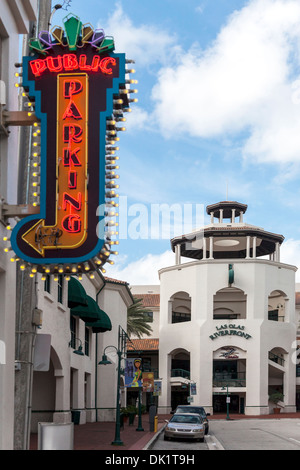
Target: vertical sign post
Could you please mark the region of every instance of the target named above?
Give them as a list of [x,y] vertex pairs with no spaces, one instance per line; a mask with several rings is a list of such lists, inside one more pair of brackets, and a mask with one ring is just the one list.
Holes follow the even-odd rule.
[[33,149],[33,171],[32,185],[39,212],[25,217],[16,224],[10,237],[11,249],[22,262],[21,269],[28,267],[33,273],[52,274],[64,273],[68,278],[73,274],[91,274],[103,266],[113,252],[111,247],[118,242],[114,240],[116,232],[110,227],[117,225],[115,212],[110,210],[116,207],[116,170],[118,131],[125,130],[116,123],[125,120],[123,114],[130,111],[130,103],[138,100],[129,98],[131,91],[126,84],[137,82],[129,79],[125,75],[135,71],[126,69],[125,54],[115,54],[113,39],[105,36],[103,30],[94,30],[88,25],[83,25],[77,16],[68,16],[64,24],[64,29],[56,27],[51,33],[41,32],[38,37],[29,42],[34,55],[23,58],[22,86],[29,100],[28,105],[35,114],[37,131]]

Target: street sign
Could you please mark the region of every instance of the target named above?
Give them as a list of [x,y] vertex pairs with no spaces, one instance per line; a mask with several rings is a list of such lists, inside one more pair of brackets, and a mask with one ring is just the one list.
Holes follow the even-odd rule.
[[118,177],[116,170],[118,132],[125,129],[116,124],[124,119],[123,114],[130,110],[130,93],[137,91],[128,89],[126,74],[134,71],[126,69],[125,54],[114,53],[114,39],[105,36],[104,32],[83,24],[78,17],[68,15],[64,22],[64,29],[56,27],[52,32],[40,32],[39,37],[30,40],[30,48],[35,54],[23,58],[22,86],[28,99],[28,114],[34,113],[36,117],[32,158],[32,182],[34,206],[40,208],[38,213],[25,216],[14,228],[10,238],[11,248],[19,258],[34,272],[53,274],[90,274],[103,266],[111,254],[118,254],[111,249],[116,242],[117,215],[115,211],[118,186],[115,181]]

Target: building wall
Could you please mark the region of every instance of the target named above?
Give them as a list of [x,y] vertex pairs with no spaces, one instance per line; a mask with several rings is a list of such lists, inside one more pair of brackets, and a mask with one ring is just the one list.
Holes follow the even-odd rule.
[[[129,293],[120,284],[112,282],[107,282],[103,290],[99,299],[100,308],[109,314],[111,321],[114,326],[111,332],[107,332],[103,335],[99,334],[98,355],[98,363],[102,358],[105,348],[107,348],[105,353],[112,364],[98,366],[98,374],[99,378],[98,385],[98,401],[99,405],[98,418],[99,421],[110,421],[115,419],[116,397],[117,390],[118,358],[115,347],[118,347],[119,327],[126,332],[127,326],[127,309],[132,301]],[[126,390],[122,388],[121,397],[121,406],[126,406]],[[125,367],[124,360],[120,366]]]
[[[38,308],[42,311],[43,323],[37,334],[51,334],[51,358],[49,371],[38,372],[34,373],[33,387],[32,420],[31,432],[37,432],[37,422],[42,421],[61,423],[68,423],[72,420],[71,410],[80,411],[80,424],[102,420],[112,420],[115,415],[117,374],[116,369],[116,355],[114,347],[108,351],[108,355],[113,364],[109,366],[102,366],[98,365],[105,347],[109,345],[118,346],[118,339],[119,325],[126,331],[127,309],[132,301],[124,283],[107,283],[101,278],[95,275],[95,280],[91,281],[85,276],[81,282],[87,294],[97,301],[99,306],[110,318],[112,325],[112,330],[96,334],[90,329],[90,350],[89,355],[81,356],[74,354],[74,350],[69,344],[71,339],[70,326],[70,309],[68,308],[67,281],[64,282],[63,298],[62,303],[58,302],[57,283],[51,278],[51,293],[44,291],[44,281],[39,280],[38,287]],[[75,344],[76,350],[81,342],[84,351],[86,323],[77,317],[76,336],[78,340]]]
[[[13,449],[14,403],[14,379],[15,337],[15,308],[16,288],[15,265],[9,261],[9,256],[3,254],[3,236],[8,233],[1,222],[0,227],[0,296],[1,300],[0,315],[0,341],[6,351],[5,358],[0,359],[0,449],[6,450]],[[14,86],[16,69],[14,64],[19,61],[19,48],[20,34],[28,34],[30,21],[36,21],[37,0],[19,0],[16,2],[2,1],[0,11],[0,79],[4,82],[6,91],[5,96],[1,96],[1,110],[6,109],[10,111],[18,111],[18,96]],[[0,196],[8,203],[15,204],[17,200],[18,156],[19,129],[11,126],[9,136],[0,133]]]
[[[290,359],[293,353],[292,345],[296,335],[294,300],[295,292],[295,267],[264,260],[234,261],[235,282],[234,287],[241,289],[247,296],[246,319],[230,321],[226,320],[213,320],[214,296],[216,292],[228,286],[228,262],[214,260],[187,263],[160,270],[161,287],[159,373],[163,379],[162,394],[160,401],[161,412],[170,411],[171,383],[170,375],[171,363],[171,355],[178,351],[184,351],[190,355],[191,379],[197,383],[197,394],[194,398],[194,403],[205,407],[212,413],[212,377],[213,355],[216,350],[228,346],[233,346],[246,352],[246,389],[240,390],[246,393],[246,414],[260,414],[269,412],[268,395],[268,352],[275,348],[281,348],[287,360],[284,374],[285,398],[285,411],[295,411],[295,366]],[[171,298],[175,293],[184,291],[191,297],[191,321],[171,324],[170,320]],[[271,292],[279,289],[284,292],[288,299],[286,303],[286,322],[268,321],[268,297]],[[238,325],[252,338],[237,336],[220,336],[210,339],[222,326],[231,323]]]

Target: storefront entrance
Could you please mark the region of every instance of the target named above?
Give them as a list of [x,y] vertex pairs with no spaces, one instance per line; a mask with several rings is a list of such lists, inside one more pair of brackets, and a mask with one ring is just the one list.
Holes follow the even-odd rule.
[[177,386],[176,390],[172,390],[171,395],[171,407],[173,411],[175,410],[178,405],[186,405],[190,404],[188,402],[189,391],[188,387],[183,388],[181,389],[178,387]]
[[[227,411],[227,405],[226,400],[227,396],[222,394],[223,395],[214,395],[213,398],[213,412],[217,414],[220,413],[226,413]],[[238,395],[234,395],[230,394],[229,413],[243,413],[244,403],[244,399],[239,397]]]

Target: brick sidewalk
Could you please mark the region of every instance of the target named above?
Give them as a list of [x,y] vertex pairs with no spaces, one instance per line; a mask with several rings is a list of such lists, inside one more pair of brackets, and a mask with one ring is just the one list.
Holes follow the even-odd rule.
[[[74,425],[74,450],[109,450],[113,451],[132,450],[142,450],[155,435],[156,433],[150,431],[149,417],[147,413],[142,416],[142,427],[145,431],[136,431],[138,424],[138,417],[136,417],[132,426],[125,422],[123,429],[122,427],[119,435],[124,445],[120,446],[111,445],[115,437],[115,422],[96,422],[79,425]],[[172,415],[158,415],[158,432],[165,426],[165,419],[169,420]],[[37,434],[32,434],[31,437],[30,450],[37,450]]]
[[[149,417],[147,413],[142,416],[142,427],[145,431],[136,431],[138,424],[138,417],[136,417],[133,425],[125,423],[123,428],[120,432],[120,437],[124,445],[120,446],[111,445],[115,437],[115,422],[97,422],[80,425],[74,425],[74,450],[105,450],[116,451],[143,450],[148,443],[154,438],[155,432],[150,432]],[[295,413],[286,413],[263,415],[256,416],[236,414],[230,414],[230,420],[247,419],[281,419],[300,418],[300,412]],[[165,420],[169,420],[172,415],[158,415],[158,432],[161,431],[165,424]],[[31,441],[30,450],[37,450],[37,434],[32,434]],[[226,413],[224,414],[215,414],[209,417],[209,421],[226,419]]]

